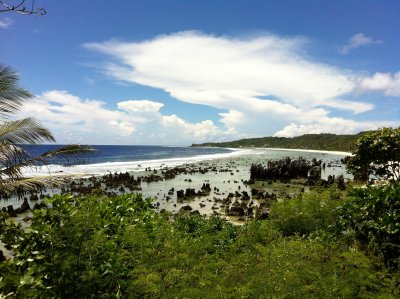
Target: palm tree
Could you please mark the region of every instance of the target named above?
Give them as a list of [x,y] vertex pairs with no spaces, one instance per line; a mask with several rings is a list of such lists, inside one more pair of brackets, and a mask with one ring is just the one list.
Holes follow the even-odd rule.
[[4,65],[0,65],[0,197],[7,197],[13,194],[22,195],[26,192],[43,188],[46,186],[62,181],[66,177],[56,176],[48,176],[31,178],[27,178],[22,175],[22,170],[27,167],[31,167],[39,165],[45,165],[56,159],[68,162],[72,162],[83,155],[87,154],[94,151],[93,147],[78,145],[69,145],[44,153],[39,156],[32,157],[23,147],[24,144],[42,144],[46,142],[55,142],[55,139],[49,130],[43,127],[37,119],[33,118],[26,118],[18,120],[11,119],[22,107],[24,103],[33,99],[33,95],[18,85],[19,76],[12,68]]

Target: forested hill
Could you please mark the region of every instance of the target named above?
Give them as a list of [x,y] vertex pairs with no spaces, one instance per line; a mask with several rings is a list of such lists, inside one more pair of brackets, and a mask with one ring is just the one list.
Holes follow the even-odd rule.
[[320,134],[308,134],[300,136],[288,138],[284,137],[272,137],[252,138],[226,142],[214,143],[192,144],[193,147],[211,146],[214,147],[230,147],[234,148],[243,147],[255,147],[276,148],[299,149],[327,150],[332,151],[342,151],[351,152],[354,148],[355,142],[364,132],[353,135]]

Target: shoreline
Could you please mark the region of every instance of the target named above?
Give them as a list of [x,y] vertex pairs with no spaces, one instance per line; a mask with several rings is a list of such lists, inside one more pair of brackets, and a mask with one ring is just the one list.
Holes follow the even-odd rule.
[[208,154],[189,157],[179,157],[162,159],[129,161],[113,162],[107,162],[88,164],[80,164],[66,167],[61,165],[53,164],[45,166],[32,167],[24,171],[24,176],[32,177],[45,175],[48,176],[64,174],[67,175],[103,175],[112,172],[144,172],[147,168],[156,169],[158,170],[167,167],[175,167],[187,164],[198,163],[205,161],[211,161],[221,159],[227,159],[251,154],[251,149],[246,149],[232,148],[230,153],[226,153]]
[[[182,206],[177,200],[176,190],[185,190],[189,188],[200,190],[203,184],[209,184],[213,190],[209,196],[194,199],[195,208],[200,210],[200,204],[207,206],[199,211],[209,213],[213,211],[208,209],[214,204],[215,199],[222,200],[230,193],[243,192],[251,192],[252,187],[243,183],[250,179],[250,169],[252,164],[261,164],[271,159],[279,159],[287,156],[294,158],[299,157],[301,152],[309,153],[301,156],[307,159],[315,158],[320,159],[327,164],[327,168],[323,170],[322,177],[325,178],[330,175],[337,175],[342,174],[346,177],[345,170],[340,162],[342,156],[333,152],[325,153],[321,151],[312,151],[277,149],[270,150],[265,148],[235,148],[230,153],[171,159],[166,163],[165,159],[159,160],[112,163],[92,164],[97,166],[80,165],[67,168],[60,172],[60,168],[44,168],[33,175],[49,174],[54,175],[70,175],[71,179],[84,180],[89,184],[92,177],[98,180],[101,176],[118,173],[129,173],[136,178],[141,177],[146,177],[150,179],[143,179],[141,184],[134,191],[140,193],[145,197],[155,198],[160,204],[160,208],[176,211]],[[170,174],[172,170],[175,174],[169,178],[164,177],[165,172]],[[122,186],[118,185],[111,190],[118,193]],[[265,191],[276,192],[274,185],[272,189]],[[131,192],[132,190],[125,188],[123,192]],[[171,195],[171,190],[175,190]]]
[[260,147],[227,147],[205,146],[205,148],[224,148],[232,150],[242,150],[240,149],[247,150],[253,150],[251,149],[258,150],[264,150],[285,151],[302,152],[319,153],[335,154],[340,155],[351,156],[352,154],[351,152],[337,151],[324,150],[304,149],[298,149],[280,148]]
[[125,171],[132,172],[144,172],[147,168],[156,169],[160,169],[166,167],[175,167],[187,164],[197,163],[209,161],[214,161],[220,159],[226,159],[238,157],[262,155],[267,153],[265,151],[284,152],[300,152],[320,154],[327,154],[345,156],[353,155],[349,152],[301,149],[272,148],[256,147],[244,147],[242,148],[225,148],[232,151],[228,153],[207,154],[189,157],[167,158],[163,159],[145,160],[95,163],[89,164],[81,164],[67,167],[60,165],[53,164],[45,166],[40,166],[27,169],[24,171],[24,175],[29,177],[44,176],[54,176],[62,174],[67,175],[101,175],[113,172]]
[[295,149],[277,148],[259,148],[262,149],[274,150],[285,151],[298,151],[314,153],[321,153],[334,154],[341,155],[350,156],[353,154],[350,152],[335,151],[321,150],[303,149]]

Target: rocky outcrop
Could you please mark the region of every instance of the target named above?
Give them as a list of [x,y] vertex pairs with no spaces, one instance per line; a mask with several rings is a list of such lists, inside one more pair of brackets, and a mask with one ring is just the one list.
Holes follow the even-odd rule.
[[318,165],[321,170],[320,164],[321,166],[322,161],[318,161],[314,158],[311,162],[301,157],[294,159],[287,157],[282,159],[276,160],[269,160],[265,166],[260,164],[253,164],[250,169],[250,181],[260,180],[264,181],[273,180],[279,180],[285,182],[291,179],[300,178],[306,178],[311,168]]
[[189,205],[184,205],[186,206],[182,206],[180,209],[180,211],[191,211],[194,209]]

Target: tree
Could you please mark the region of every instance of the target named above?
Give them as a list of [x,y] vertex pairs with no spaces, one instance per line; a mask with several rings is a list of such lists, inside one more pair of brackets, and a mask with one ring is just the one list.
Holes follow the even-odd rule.
[[24,144],[41,144],[45,142],[55,142],[55,139],[49,130],[43,127],[37,119],[33,118],[26,118],[13,121],[12,117],[22,108],[23,104],[34,98],[31,93],[22,88],[18,84],[18,76],[16,72],[8,66],[0,65],[0,197],[16,194],[21,195],[30,190],[39,189],[53,183],[58,182],[64,178],[57,176],[40,177],[32,178],[24,178],[22,172],[24,168],[40,165],[44,165],[56,159],[66,162],[73,162],[73,160],[93,151],[94,149],[88,146],[76,145],[69,145],[44,153],[40,156],[32,157],[23,147]]
[[13,12],[24,15],[30,15],[34,14],[39,15],[44,15],[46,14],[46,10],[42,8],[36,8],[35,5],[35,1],[33,0],[31,2],[31,4],[28,8],[26,5],[26,0],[21,0],[15,4],[13,5],[9,3],[13,1],[4,1],[0,0],[0,8],[1,6],[4,8],[0,9],[0,13],[7,12]]
[[372,175],[385,178],[393,182],[400,182],[400,128],[383,128],[376,131],[366,133],[359,138],[356,143],[356,148],[353,152],[353,156],[346,158],[347,169],[353,174],[356,180],[367,181],[370,175]]

